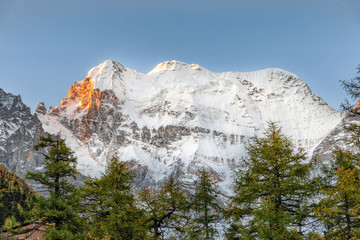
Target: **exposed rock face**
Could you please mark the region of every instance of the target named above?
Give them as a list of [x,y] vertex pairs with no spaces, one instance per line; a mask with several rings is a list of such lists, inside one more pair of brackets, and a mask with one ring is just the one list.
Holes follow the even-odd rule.
[[71,87],[67,96],[58,107],[51,107],[47,114],[41,105],[37,113],[45,130],[53,134],[60,134],[76,154],[79,162],[79,169],[82,174],[95,176],[104,170],[106,163],[113,155],[129,163],[137,174],[136,179],[137,186],[154,185],[170,176],[180,179],[190,185],[197,170],[203,168],[208,169],[219,183],[224,192],[230,192],[230,188],[232,171],[246,154],[245,145],[254,135],[261,135],[266,127],[268,121],[275,121],[281,126],[285,134],[292,138],[296,147],[304,149],[311,155],[314,149],[341,120],[343,115],[329,107],[326,103],[312,93],[305,83],[293,74],[279,69],[268,69],[247,73],[231,72],[213,73],[199,66],[173,61],[160,64],[146,75],[124,67],[111,59],[92,69],[84,80],[76,83]]
[[35,111],[35,113],[42,115],[46,114],[47,112],[45,105],[43,102],[40,102],[37,107]]
[[360,99],[354,106],[351,110],[351,112],[355,113],[360,114]]
[[3,163],[7,169],[15,172],[19,177],[24,177],[27,171],[34,171],[38,168],[42,167],[43,162],[43,158],[41,154],[35,152],[34,147],[39,141],[39,136],[45,133],[41,123],[37,117],[31,114],[30,109],[25,105],[23,103],[20,96],[16,96],[10,93],[6,93],[0,87],[0,163]]
[[355,152],[356,148],[348,141],[350,134],[345,131],[344,127],[348,126],[351,124],[355,124],[360,125],[360,113],[348,112],[342,120],[324,139],[316,148],[314,151],[314,155],[318,156],[319,160],[322,162],[327,162],[333,159],[333,151],[338,147]]

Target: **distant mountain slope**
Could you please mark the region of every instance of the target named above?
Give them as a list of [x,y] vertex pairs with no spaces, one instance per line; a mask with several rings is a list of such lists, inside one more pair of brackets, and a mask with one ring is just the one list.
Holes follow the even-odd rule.
[[345,140],[348,139],[349,141],[349,134],[345,131],[344,127],[348,126],[351,124],[355,124],[360,125],[360,114],[353,112],[348,112],[342,120],[324,139],[314,150],[314,155],[318,156],[320,161],[325,162],[333,159],[333,155],[332,153],[335,148],[338,147],[352,151],[356,151],[356,147],[351,144]]
[[214,73],[197,65],[173,61],[161,63],[147,74],[138,73],[111,59],[90,70],[84,81],[75,82],[58,107],[50,107],[48,113],[41,103],[36,112],[45,130],[53,134],[59,134],[66,139],[67,144],[74,150],[79,160],[79,170],[84,174],[97,175],[103,170],[107,160],[114,155],[125,161],[129,161],[137,173],[137,186],[153,185],[169,176],[173,176],[191,184],[196,170],[207,167],[212,173],[212,177],[218,180],[224,191],[228,192],[230,188],[232,171],[246,154],[245,145],[254,135],[261,135],[270,120],[279,124],[286,135],[292,138],[296,146],[311,155],[314,149],[343,118],[343,114],[332,109],[321,99],[313,94],[304,82],[295,75],[280,69],[267,69],[246,73],[234,72]]
[[17,96],[10,93],[7,93],[0,88],[0,163],[2,163],[10,170],[16,172],[17,175],[23,177],[29,169],[32,171],[42,166],[43,158],[42,156],[34,151],[34,147],[39,141],[39,136],[44,133],[41,123],[37,117],[31,114],[30,109],[22,101],[20,96]]

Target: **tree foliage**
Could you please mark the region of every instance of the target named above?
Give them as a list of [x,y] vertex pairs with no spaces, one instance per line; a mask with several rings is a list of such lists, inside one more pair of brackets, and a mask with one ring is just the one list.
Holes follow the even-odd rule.
[[301,239],[304,231],[303,225],[306,225],[311,210],[309,200],[315,190],[314,185],[310,178],[311,163],[306,163],[306,156],[302,153],[295,152],[294,147],[289,139],[285,137],[275,123],[270,123],[263,138],[255,137],[254,141],[247,147],[249,157],[244,160],[244,165],[235,173],[234,190],[234,196],[230,197],[230,203],[226,213],[231,224],[226,235],[232,239]]
[[63,140],[59,138],[54,139],[49,135],[46,137],[40,137],[41,141],[35,148],[37,150],[41,150],[45,158],[44,167],[44,171],[35,173],[33,172],[28,172],[26,177],[42,185],[47,192],[49,196],[45,197],[41,196],[40,198],[33,217],[37,219],[41,219],[41,224],[47,225],[47,239],[69,239],[76,238],[76,234],[81,231],[81,220],[78,214],[78,207],[80,202],[75,185],[71,181],[75,180],[77,172],[76,167],[77,159],[73,156],[73,152],[68,148]]
[[351,124],[345,127],[345,130],[347,134],[345,141],[350,148],[352,145],[355,152],[338,148],[333,153],[334,160],[330,162],[330,167],[324,167],[323,172],[325,181],[322,187],[322,194],[321,199],[315,211],[325,226],[325,238],[330,239],[360,239],[360,166],[359,160],[360,156],[358,152],[360,148],[360,127],[356,124]]
[[[0,224],[0,228],[5,224],[5,220],[8,219],[7,228],[10,224],[10,220],[13,223],[23,224],[28,219],[24,212],[28,212],[32,210],[36,201],[36,195],[32,189],[24,180],[17,177],[14,173],[7,170],[4,165],[0,164]],[[17,224],[13,224],[14,227]]]
[[333,180],[335,183],[323,189],[324,196],[321,200],[317,208],[317,212],[327,229],[326,233],[326,237],[330,239],[360,239],[360,170],[356,159],[352,153],[339,149],[335,151],[335,161],[332,165],[332,170]]
[[190,223],[188,223],[186,234],[189,239],[215,239],[219,238],[219,234],[218,230],[219,226],[218,224],[222,216],[222,208],[219,202],[220,202],[217,191],[214,183],[211,179],[210,173],[204,169],[197,172],[198,179],[195,182],[195,191],[190,200],[191,204],[191,218]]
[[186,219],[187,218],[186,213],[189,202],[185,192],[181,187],[180,182],[172,178],[170,178],[162,184],[159,190],[153,190],[149,188],[144,188],[139,194],[139,198],[143,207],[146,212],[146,218],[144,222],[149,228],[151,235],[154,239],[163,239],[167,230],[168,235],[172,231],[182,234],[184,230]]
[[[263,137],[256,137],[248,144],[248,158],[243,159],[243,164],[234,174],[234,195],[229,197],[225,211],[220,203],[218,191],[210,173],[203,169],[198,172],[193,188],[186,192],[181,182],[172,178],[167,179],[157,188],[145,188],[135,197],[135,190],[132,185],[134,176],[129,170],[128,165],[113,157],[109,162],[107,168],[100,178],[88,178],[80,188],[75,186],[74,182],[77,173],[76,166],[77,160],[61,138],[43,137],[36,149],[41,150],[45,158],[44,168],[42,172],[26,174],[28,178],[43,186],[47,193],[46,197],[40,196],[37,201],[34,193],[26,183],[0,165],[0,220],[3,227],[12,231],[14,226],[20,226],[30,217],[46,227],[45,239],[87,239],[91,240],[110,239],[221,239],[220,221],[224,215],[228,221],[225,235],[230,239],[360,239],[360,144],[360,125],[352,124],[345,127],[347,134],[346,144],[353,152],[339,148],[334,151],[334,159],[318,178],[311,176],[313,164],[302,152],[297,152],[289,139],[281,133],[281,129],[274,123],[270,123]],[[317,221],[319,227],[321,222],[325,233],[311,232],[312,221]]]
[[[360,148],[360,126],[354,122],[344,127],[346,134],[344,140],[348,150],[337,147],[333,153],[334,160],[330,162],[330,167],[324,167],[323,172],[325,182],[322,187],[322,194],[321,199],[318,205],[314,210],[323,223],[326,229],[324,234],[325,239],[360,239],[360,169],[359,162],[360,156],[359,152]],[[359,101],[360,95],[360,75],[348,81],[344,80],[340,81],[342,86],[347,93],[351,100]],[[342,110],[349,111],[355,108],[346,98],[345,101],[341,106]],[[357,68],[357,73],[360,74],[360,64]]]
[[121,162],[117,158],[112,158],[108,164],[106,171],[101,178],[91,178],[85,181],[82,190],[82,194],[84,205],[84,212],[88,222],[89,230],[86,235],[90,239],[101,239],[105,236],[109,239],[122,239],[126,240],[137,239],[145,239],[147,236],[147,229],[140,223],[144,215],[144,211],[140,209],[136,206],[135,198],[132,192],[132,185],[133,177],[125,163]]
[[[352,101],[358,101],[360,98],[360,75],[348,80],[340,80],[341,85],[346,92],[349,96]],[[348,99],[345,99],[343,103],[341,104],[340,108],[344,111],[349,111],[353,108],[353,104],[350,103]],[[357,68],[357,74],[360,74],[360,63]]]

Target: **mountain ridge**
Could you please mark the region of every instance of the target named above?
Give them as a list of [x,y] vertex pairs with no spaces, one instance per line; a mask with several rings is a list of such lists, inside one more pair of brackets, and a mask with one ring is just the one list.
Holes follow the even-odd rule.
[[5,92],[4,90],[0,88],[0,163],[4,164],[6,168],[17,173],[19,177],[24,177],[28,169],[33,169],[40,168],[42,165],[43,157],[34,150],[34,146],[39,142],[39,136],[45,133],[41,123],[37,117],[31,114],[30,108],[23,103],[20,96]]

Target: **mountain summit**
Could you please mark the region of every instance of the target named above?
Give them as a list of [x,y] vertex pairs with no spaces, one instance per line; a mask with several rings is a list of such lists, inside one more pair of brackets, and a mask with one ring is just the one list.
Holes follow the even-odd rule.
[[191,64],[191,65],[179,61],[173,60],[171,61],[166,61],[157,65],[153,70],[148,73],[148,75],[155,74],[159,72],[166,71],[180,71],[185,69],[183,68],[189,68],[197,70],[201,70],[200,69],[199,65],[195,64]]
[[70,87],[69,92],[58,107],[51,108],[46,112],[43,108],[37,114],[45,130],[54,134],[59,133],[75,152],[79,160],[79,169],[83,174],[98,175],[103,171],[107,161],[113,156],[130,163],[137,175],[137,186],[153,185],[169,176],[181,179],[185,182],[191,183],[195,172],[203,167],[209,170],[225,191],[229,191],[232,171],[246,154],[245,146],[253,136],[262,134],[269,121],[278,122],[285,134],[291,137],[296,147],[303,149],[310,155],[315,148],[344,116],[330,107],[321,99],[313,94],[306,84],[294,74],[280,69],[267,69],[251,72],[231,72],[215,73],[195,64],[188,64],[176,61],[167,61],[159,64],[147,74],[139,73],[112,60],[108,60],[91,69],[84,80],[75,83]]

